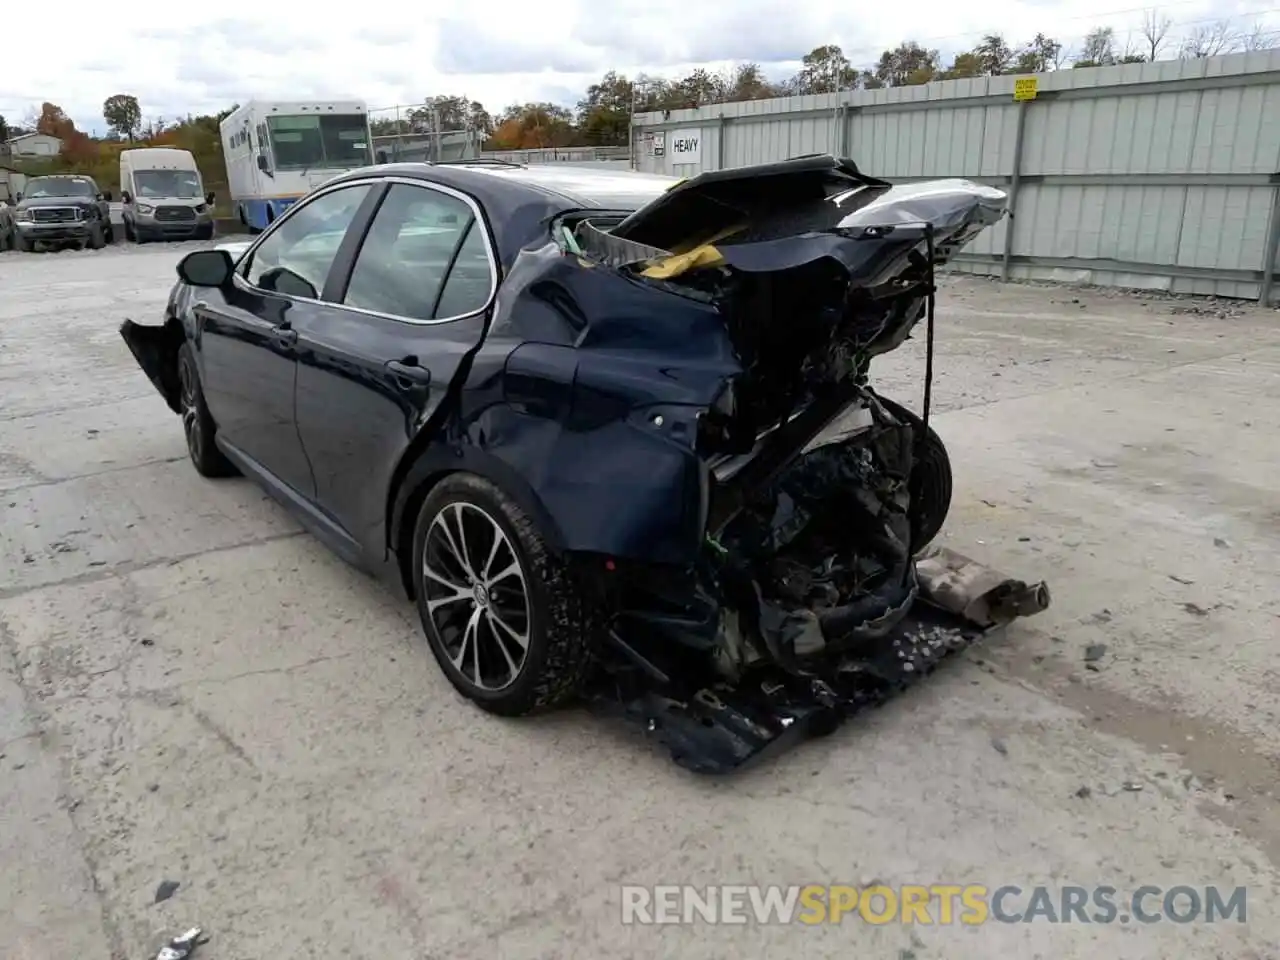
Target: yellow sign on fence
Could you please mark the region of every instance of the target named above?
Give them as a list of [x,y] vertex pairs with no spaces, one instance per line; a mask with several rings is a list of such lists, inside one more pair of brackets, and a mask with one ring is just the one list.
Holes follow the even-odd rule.
[[1034,75],[1029,77],[1015,78],[1014,101],[1025,101],[1037,99],[1037,79]]

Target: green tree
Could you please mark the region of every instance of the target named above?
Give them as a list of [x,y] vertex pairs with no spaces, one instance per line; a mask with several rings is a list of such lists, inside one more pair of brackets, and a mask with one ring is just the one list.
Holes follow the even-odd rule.
[[838,45],[824,45],[815,48],[802,58],[802,67],[794,80],[795,91],[802,94],[830,93],[858,87],[859,74]]
[[1014,73],[1044,73],[1055,69],[1061,56],[1061,44],[1039,32],[1030,42],[1020,49],[1012,68]]
[[874,70],[874,76],[881,86],[901,86],[926,83],[935,78],[940,69],[940,53],[936,50],[927,50],[914,41],[907,41],[895,48],[883,52]]
[[425,98],[422,105],[408,111],[406,118],[410,131],[430,133],[473,130],[486,137],[492,132],[493,124],[492,118],[481,104],[464,96],[443,95]]
[[635,86],[626,76],[614,71],[609,71],[597,82],[589,86],[583,99],[578,103],[577,122],[578,129],[586,143],[592,145],[608,145],[625,144],[627,140]]
[[773,98],[782,95],[777,86],[771,83],[765,78],[759,63],[747,62],[736,66],[727,81],[727,99],[732,102]]
[[981,67],[981,75],[990,76],[996,76],[1008,73],[1014,61],[1014,53],[1001,34],[988,34],[971,52],[977,57]]
[[9,128],[6,120],[4,116],[0,114],[0,143],[2,143],[8,139],[9,139]]
[[109,128],[121,136],[127,137],[132,143],[141,124],[141,112],[139,102],[135,96],[126,94],[116,94],[105,99],[102,109],[103,117]]

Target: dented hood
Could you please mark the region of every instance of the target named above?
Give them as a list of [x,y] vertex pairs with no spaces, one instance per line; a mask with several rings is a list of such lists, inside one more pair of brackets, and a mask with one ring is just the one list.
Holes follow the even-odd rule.
[[681,182],[610,230],[614,243],[611,254],[618,259],[649,260],[649,275],[667,280],[696,267],[725,265],[747,273],[787,270],[826,257],[840,262],[853,274],[867,274],[885,265],[884,254],[917,245],[929,231],[934,238],[936,263],[942,263],[982,229],[998,221],[1005,214],[1006,194],[995,188],[955,178],[898,185],[862,174],[852,161],[831,156],[815,156],[703,174]]

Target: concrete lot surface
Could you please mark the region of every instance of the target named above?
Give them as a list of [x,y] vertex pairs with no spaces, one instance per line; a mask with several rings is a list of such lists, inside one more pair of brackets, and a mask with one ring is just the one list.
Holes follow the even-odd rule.
[[[628,732],[576,709],[532,721],[498,721],[465,704],[447,685],[420,639],[413,611],[332,556],[248,481],[202,481],[188,463],[179,425],[133,362],[116,330],[123,318],[158,319],[183,245],[0,257],[0,957],[22,960],[137,960],[192,923],[210,931],[203,960],[287,958],[949,958],[1265,958],[1280,952],[1280,492],[1280,312],[1192,301],[949,279],[939,299],[936,426],[954,453],[958,487],[946,542],[1021,577],[1050,581],[1054,607],[951,663],[910,694],[774,761],[728,781],[689,776]],[[1139,886],[1247,887],[1247,922],[871,924],[852,916],[838,926],[622,926],[620,884],[870,884],[1113,885],[1123,899]],[[882,363],[884,393],[914,400],[923,352],[915,342]],[[181,883],[172,898],[153,904],[158,883]],[[1087,646],[1107,648],[1086,666]]]

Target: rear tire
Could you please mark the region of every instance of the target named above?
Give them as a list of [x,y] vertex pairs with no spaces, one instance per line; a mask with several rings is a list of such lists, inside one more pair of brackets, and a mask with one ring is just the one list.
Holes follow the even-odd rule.
[[216,426],[205,404],[194,355],[190,343],[184,340],[178,352],[178,371],[179,395],[184,433],[190,458],[198,473],[204,477],[215,478],[234,476],[239,472],[217,447],[215,442]]
[[913,544],[917,552],[921,550],[936,538],[948,515],[953,493],[953,476],[951,463],[945,445],[931,425],[921,441],[920,432],[923,425],[921,418],[903,406],[880,396],[881,403],[895,416],[911,426],[917,439],[916,450],[916,462],[913,474],[910,519]]
[[456,473],[441,481],[426,497],[416,521],[412,556],[416,603],[429,646],[448,680],[459,692],[485,710],[498,715],[516,716],[561,705],[579,692],[591,668],[602,625],[598,612],[584,597],[563,561],[551,550],[534,523],[515,502],[489,481],[471,474]]

